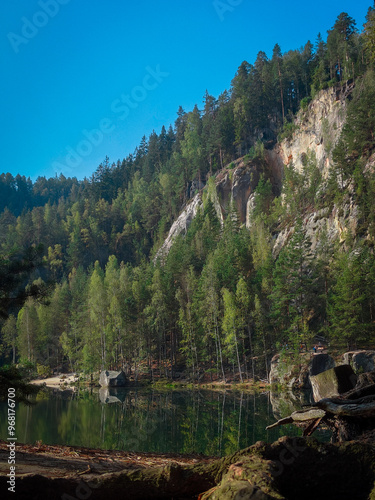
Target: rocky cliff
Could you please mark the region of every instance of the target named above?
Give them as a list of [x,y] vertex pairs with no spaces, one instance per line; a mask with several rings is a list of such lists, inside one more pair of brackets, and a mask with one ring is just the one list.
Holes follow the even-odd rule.
[[[211,199],[216,209],[220,221],[223,222],[232,202],[239,215],[240,222],[248,226],[248,222],[252,207],[251,201],[262,171],[262,166],[259,161],[246,160],[246,158],[240,158],[228,166],[217,173],[215,177],[215,193],[208,192],[207,186],[194,196],[183,209],[180,215],[170,228],[168,235],[162,246],[157,253],[155,259],[164,259],[168,254],[175,238],[181,234],[185,234],[191,222],[195,216],[199,208],[203,206],[203,190],[207,189],[207,194]],[[281,181],[281,170],[279,167],[279,177],[274,181],[280,183]]]
[[295,125],[296,129],[291,140],[285,140],[278,144],[275,148],[282,160],[283,164],[289,164],[292,160],[295,168],[302,173],[304,156],[309,152],[313,152],[316,157],[318,166],[322,173],[324,178],[327,178],[329,170],[332,164],[332,152],[340,135],[342,129],[345,122],[347,102],[351,98],[351,94],[354,88],[354,83],[349,83],[341,89],[332,88],[319,92],[305,110],[300,110],[295,120]]
[[[215,175],[216,192],[212,200],[222,222],[232,202],[238,213],[241,222],[251,229],[251,216],[254,205],[254,193],[262,173],[266,169],[267,176],[271,181],[275,194],[281,191],[284,167],[292,162],[296,170],[302,173],[304,160],[308,154],[314,154],[324,183],[332,165],[332,152],[338,140],[346,118],[346,109],[355,84],[349,81],[343,88],[332,88],[319,92],[304,110],[300,110],[295,119],[293,135],[277,144],[271,149],[264,152],[264,161],[252,160],[247,157],[240,158],[226,167]],[[344,240],[347,230],[355,233],[358,217],[358,209],[351,198],[343,206],[323,209],[305,215],[303,222],[305,232],[311,239],[313,252],[318,245],[322,232],[326,234],[329,241]],[[157,254],[156,259],[166,257],[175,238],[180,234],[184,234],[195,216],[199,207],[203,205],[202,196],[207,187],[205,187],[188,203],[172,226],[164,243]],[[274,256],[278,254],[293,232],[293,226],[289,226],[281,231],[274,240]],[[370,159],[370,165],[375,164],[375,156]]]

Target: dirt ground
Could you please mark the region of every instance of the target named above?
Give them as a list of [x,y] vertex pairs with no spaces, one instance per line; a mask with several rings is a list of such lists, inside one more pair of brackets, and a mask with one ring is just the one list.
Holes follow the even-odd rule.
[[[49,478],[82,476],[86,479],[90,479],[104,473],[114,472],[126,469],[140,469],[152,466],[160,466],[167,465],[172,462],[182,465],[186,464],[209,463],[216,459],[212,457],[206,457],[199,455],[161,454],[147,453],[135,453],[111,450],[91,449],[82,447],[45,445],[41,443],[30,445],[17,443],[16,448],[16,478],[28,474],[39,474]],[[9,474],[8,459],[9,455],[8,442],[0,440],[0,477]]]

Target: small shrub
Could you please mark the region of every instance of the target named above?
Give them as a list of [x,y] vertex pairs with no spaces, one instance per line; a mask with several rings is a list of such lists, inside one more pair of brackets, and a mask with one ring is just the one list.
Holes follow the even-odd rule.
[[300,103],[300,106],[303,111],[306,111],[310,102],[311,102],[312,98],[309,96],[304,98],[303,98]]
[[50,367],[48,366],[37,363],[37,372],[39,377],[42,378],[47,378],[52,375],[51,374],[52,372]]
[[280,134],[279,135],[279,142],[281,142],[284,140],[291,141],[293,137],[293,134],[298,130],[298,126],[293,122],[286,122]]

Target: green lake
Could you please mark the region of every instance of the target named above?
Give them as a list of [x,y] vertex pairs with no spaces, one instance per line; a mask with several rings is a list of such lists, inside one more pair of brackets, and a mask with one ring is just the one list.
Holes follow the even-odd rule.
[[[300,408],[300,403],[296,400],[292,402],[283,395],[234,391],[182,390],[163,391],[146,389],[124,389],[107,391],[53,391],[39,395],[35,405],[28,407],[21,405],[16,406],[16,437],[20,443],[34,443],[39,440],[46,444],[58,444],[144,452],[202,453],[208,455],[222,456],[251,445],[260,440],[272,442],[285,434],[293,436],[301,433],[294,425],[265,431],[266,426]],[[7,439],[7,419],[2,418],[0,424],[0,439]],[[328,439],[327,433],[321,432],[319,438],[324,440]],[[6,415],[6,405],[2,403],[1,414]]]

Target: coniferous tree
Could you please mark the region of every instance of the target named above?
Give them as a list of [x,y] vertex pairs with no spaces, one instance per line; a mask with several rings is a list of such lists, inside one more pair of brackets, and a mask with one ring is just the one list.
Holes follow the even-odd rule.
[[274,268],[274,286],[271,294],[272,308],[272,314],[275,326],[281,334],[287,334],[289,342],[296,348],[300,343],[306,341],[305,334],[308,328],[308,322],[312,313],[312,305],[310,298],[313,293],[314,270],[310,250],[310,243],[303,230],[301,219],[298,219],[293,234],[287,246],[282,249]]
[[338,345],[348,348],[364,340],[368,326],[364,320],[363,308],[365,303],[365,281],[362,252],[358,251],[350,253],[337,253],[336,255],[334,272],[335,282],[331,289],[328,306],[328,313],[329,329],[331,337]]

